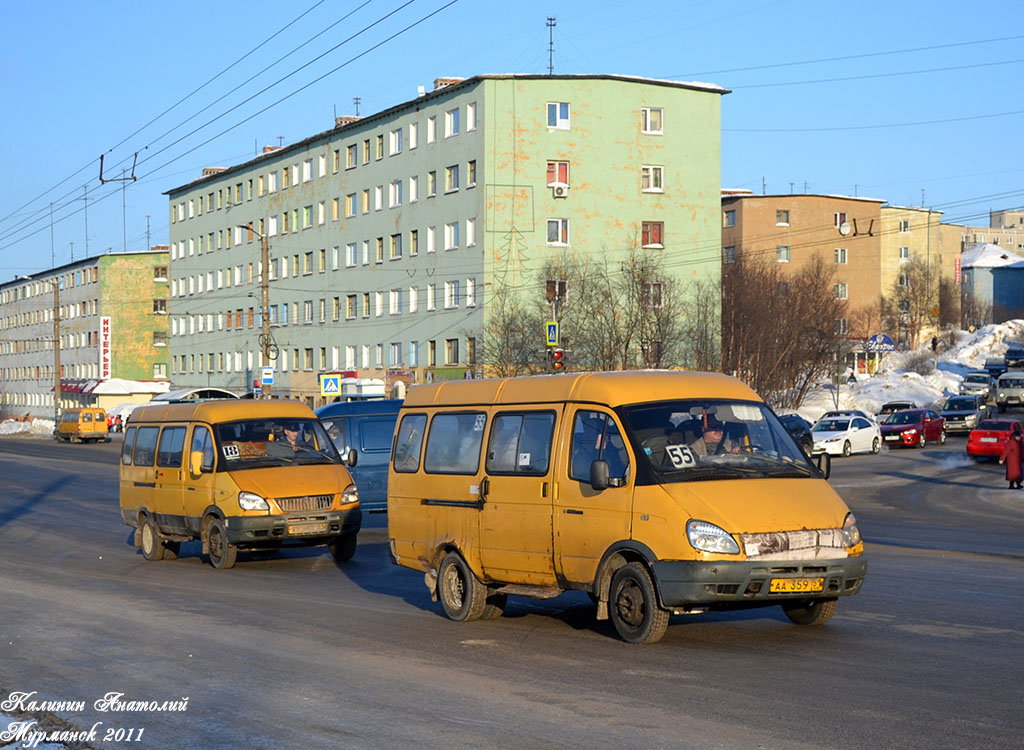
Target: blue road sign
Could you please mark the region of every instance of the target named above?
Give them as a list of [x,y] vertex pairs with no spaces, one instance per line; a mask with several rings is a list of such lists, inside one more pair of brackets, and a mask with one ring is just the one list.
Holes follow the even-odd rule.
[[549,321],[545,323],[546,331],[546,345],[550,347],[557,347],[559,344],[559,323],[556,321]]
[[322,375],[320,382],[322,396],[338,396],[341,392],[341,384],[340,386],[341,375]]

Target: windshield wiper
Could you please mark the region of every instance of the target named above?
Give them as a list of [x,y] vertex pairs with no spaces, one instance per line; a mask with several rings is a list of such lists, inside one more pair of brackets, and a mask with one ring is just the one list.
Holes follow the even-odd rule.
[[706,480],[756,477],[763,476],[763,472],[757,469],[726,465],[717,465],[668,471],[663,473],[672,474],[675,481],[702,481]]

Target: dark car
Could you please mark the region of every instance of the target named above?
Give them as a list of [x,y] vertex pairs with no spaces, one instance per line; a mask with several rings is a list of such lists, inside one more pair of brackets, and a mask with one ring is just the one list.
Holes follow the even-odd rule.
[[356,451],[356,462],[349,469],[358,490],[361,509],[368,511],[382,511],[387,509],[387,479],[392,442],[399,409],[404,401],[396,399],[378,399],[365,401],[339,402],[326,405],[314,410],[343,457],[348,455],[350,451]]
[[1001,454],[1015,425],[1021,423],[1017,419],[986,419],[970,432],[966,448],[967,455],[975,459],[988,458],[998,458]]
[[779,418],[785,428],[790,435],[807,456],[811,456],[813,449],[813,440],[810,423],[797,414],[781,415]]
[[904,446],[915,446],[924,447],[927,442],[937,442],[944,445],[946,438],[944,420],[932,409],[912,409],[899,411],[890,414],[880,426],[883,443],[889,447]]
[[991,415],[990,408],[985,401],[984,397],[976,395],[959,395],[948,398],[939,414],[945,420],[945,429],[947,433],[960,432],[968,432],[974,428],[982,421]]
[[889,415],[897,411],[913,409],[918,409],[916,403],[909,401],[894,401],[883,404],[876,415],[880,424]]

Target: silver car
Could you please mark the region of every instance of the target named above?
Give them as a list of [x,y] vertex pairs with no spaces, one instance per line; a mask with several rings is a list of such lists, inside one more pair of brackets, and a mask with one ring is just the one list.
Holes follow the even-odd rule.
[[1024,403],[1024,371],[1006,372],[1000,376],[997,385],[996,400],[998,410],[1001,414],[1008,408],[1020,408]]
[[990,374],[986,370],[968,372],[964,377],[959,387],[959,395],[974,395],[981,396],[984,401],[988,401],[993,400],[995,393],[995,382]]
[[983,420],[991,417],[990,408],[983,397],[978,395],[959,395],[948,398],[941,411],[940,415],[945,421],[945,429],[947,433],[962,432],[970,432]]

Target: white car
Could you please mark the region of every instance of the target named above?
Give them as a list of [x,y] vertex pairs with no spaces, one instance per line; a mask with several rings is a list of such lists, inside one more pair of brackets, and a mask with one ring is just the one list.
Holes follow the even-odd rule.
[[881,446],[881,436],[879,426],[866,418],[857,416],[822,417],[812,428],[812,435],[814,443],[814,453],[848,456],[856,452],[869,452],[877,454]]

